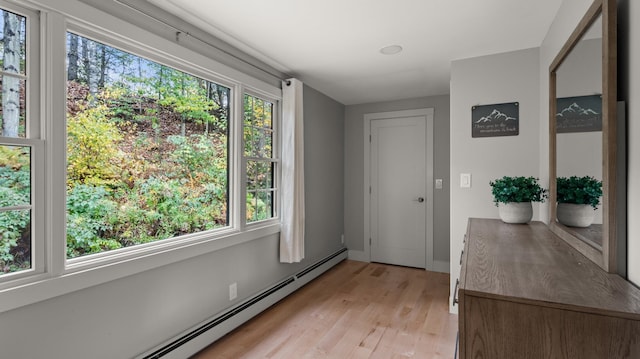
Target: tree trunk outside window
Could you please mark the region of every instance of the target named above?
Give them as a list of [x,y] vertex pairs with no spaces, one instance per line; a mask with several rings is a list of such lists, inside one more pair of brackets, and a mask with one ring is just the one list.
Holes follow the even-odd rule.
[[[2,135],[6,137],[18,137],[20,114],[20,78],[8,75],[2,75],[2,97],[3,131]],[[19,74],[20,70],[20,41],[19,34],[20,20],[17,15],[9,12],[4,12],[3,66],[3,71],[10,73]]]
[[67,75],[69,81],[78,81],[78,36],[72,33],[69,37],[68,62],[69,60],[68,66]]

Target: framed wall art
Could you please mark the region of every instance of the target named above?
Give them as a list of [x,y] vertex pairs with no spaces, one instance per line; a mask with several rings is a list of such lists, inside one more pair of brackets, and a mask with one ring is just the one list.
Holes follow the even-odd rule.
[[517,136],[519,133],[519,102],[506,103],[487,105],[477,105],[472,107],[472,137]]
[[588,96],[580,96],[561,98],[557,98],[556,129],[556,133],[585,132],[602,131],[602,95],[590,95]]

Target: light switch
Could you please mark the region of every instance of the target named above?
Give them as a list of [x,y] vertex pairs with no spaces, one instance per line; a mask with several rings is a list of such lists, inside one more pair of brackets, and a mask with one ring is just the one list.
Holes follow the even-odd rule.
[[441,179],[436,179],[435,182],[435,188],[438,189],[442,189],[443,187],[443,180]]
[[467,173],[461,173],[460,176],[460,187],[463,188],[471,188],[471,174]]

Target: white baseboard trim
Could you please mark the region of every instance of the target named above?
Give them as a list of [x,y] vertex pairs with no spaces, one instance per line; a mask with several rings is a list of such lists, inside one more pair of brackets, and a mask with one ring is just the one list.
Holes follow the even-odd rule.
[[459,314],[458,310],[458,306],[452,304],[452,299],[453,298],[449,297],[449,313],[452,314]]
[[369,258],[366,257],[366,253],[363,251],[349,250],[348,253],[348,259],[356,261],[366,262],[370,262]]
[[433,264],[433,268],[432,271],[436,272],[445,273],[449,273],[450,271],[450,262],[446,261],[442,261],[434,260]]
[[160,345],[136,357],[140,359],[162,358],[179,359],[190,357],[271,306],[300,288],[323,273],[347,258],[347,251],[342,249],[295,274],[270,288],[249,298],[243,302],[216,315],[206,320]]

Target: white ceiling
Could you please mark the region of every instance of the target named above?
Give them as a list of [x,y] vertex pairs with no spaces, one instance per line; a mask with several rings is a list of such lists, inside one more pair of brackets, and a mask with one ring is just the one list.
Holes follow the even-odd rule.
[[[300,79],[312,87],[347,105],[445,94],[449,94],[450,62],[454,60],[540,46],[562,0],[287,0],[148,0],[156,5],[207,31],[284,72]],[[405,49],[398,55],[383,55],[378,51],[383,47],[395,44],[400,45]]]

